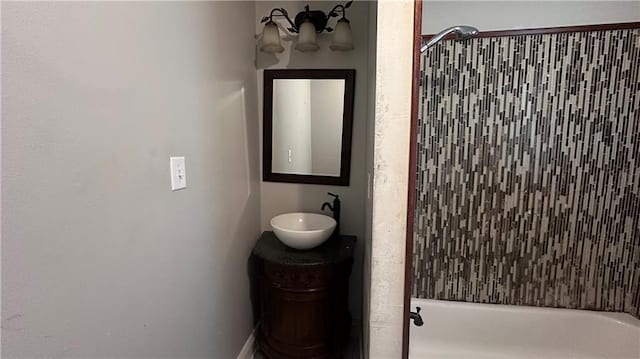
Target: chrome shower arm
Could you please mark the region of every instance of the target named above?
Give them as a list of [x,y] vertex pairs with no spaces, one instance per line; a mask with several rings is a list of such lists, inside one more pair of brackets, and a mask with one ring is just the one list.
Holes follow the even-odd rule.
[[452,32],[455,31],[456,26],[445,29],[433,36],[426,44],[421,47],[420,52],[424,52],[425,51],[429,48],[433,46],[440,41],[446,36]]
[[449,34],[454,33],[456,41],[460,41],[468,39],[478,34],[479,32],[477,28],[471,26],[463,25],[457,25],[445,29],[435,35],[424,45],[420,48],[420,52],[422,53],[440,41]]

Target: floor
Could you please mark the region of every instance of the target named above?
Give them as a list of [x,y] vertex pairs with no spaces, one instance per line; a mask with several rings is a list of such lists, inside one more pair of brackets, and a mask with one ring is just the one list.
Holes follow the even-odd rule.
[[[361,346],[360,342],[359,337],[352,336],[343,359],[361,359],[361,349],[360,351]],[[254,356],[254,359],[265,359],[267,358],[260,353],[256,353]]]

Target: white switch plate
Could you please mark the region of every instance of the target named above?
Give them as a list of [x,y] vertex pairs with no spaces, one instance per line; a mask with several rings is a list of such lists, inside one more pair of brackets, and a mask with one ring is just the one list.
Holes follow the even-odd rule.
[[186,188],[186,176],[185,157],[170,157],[171,186],[172,191],[181,189]]

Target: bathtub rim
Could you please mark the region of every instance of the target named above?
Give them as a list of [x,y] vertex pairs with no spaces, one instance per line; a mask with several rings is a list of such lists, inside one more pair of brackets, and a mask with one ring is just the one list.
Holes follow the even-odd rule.
[[477,309],[481,309],[485,311],[489,311],[505,313],[512,312],[523,312],[523,311],[543,313],[554,313],[558,314],[561,312],[565,315],[571,313],[575,315],[590,317],[597,317],[604,320],[628,327],[640,330],[640,319],[628,313],[623,312],[603,311],[584,309],[569,308],[549,307],[543,307],[527,305],[500,304],[492,303],[485,303],[467,302],[439,299],[431,299],[410,297],[411,310],[415,309],[415,302],[424,303],[431,306],[449,307]]

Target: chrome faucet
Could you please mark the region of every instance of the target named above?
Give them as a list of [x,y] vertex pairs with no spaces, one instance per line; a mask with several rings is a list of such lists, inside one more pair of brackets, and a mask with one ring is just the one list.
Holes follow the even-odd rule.
[[322,203],[321,210],[325,211],[325,207],[328,207],[333,213],[333,218],[335,219],[336,223],[336,227],[334,231],[334,235],[339,235],[340,231],[340,222],[341,204],[340,200],[339,195],[328,192],[329,195],[334,197],[333,204],[332,206],[329,202]]
[[420,307],[416,307],[416,312],[411,312],[409,313],[410,319],[414,321],[414,325],[418,326],[422,326],[424,323],[424,322],[420,314],[421,309]]

